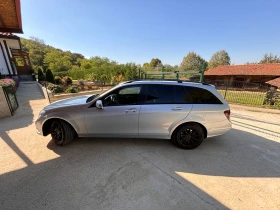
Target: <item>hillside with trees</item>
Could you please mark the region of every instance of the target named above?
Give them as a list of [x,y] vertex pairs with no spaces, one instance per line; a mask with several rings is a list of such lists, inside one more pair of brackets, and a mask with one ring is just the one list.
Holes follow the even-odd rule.
[[30,55],[30,59],[35,73],[38,73],[38,69],[45,73],[49,70],[56,76],[65,76],[67,75],[75,79],[101,80],[107,83],[120,82],[125,80],[129,80],[136,79],[138,75],[138,68],[140,67],[133,63],[120,64],[107,58],[102,58],[97,56],[87,59],[81,54],[68,51],[64,51],[45,44],[43,40],[31,36],[31,39],[27,39],[21,38],[23,50],[28,51]]

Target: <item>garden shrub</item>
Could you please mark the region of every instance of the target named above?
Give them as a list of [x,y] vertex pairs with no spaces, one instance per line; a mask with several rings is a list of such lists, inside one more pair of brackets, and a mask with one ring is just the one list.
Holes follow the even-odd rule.
[[88,90],[92,90],[93,86],[92,84],[87,84]]
[[277,102],[277,98],[278,94],[277,93],[277,89],[273,87],[270,87],[266,93],[264,101],[264,105],[273,105]]
[[72,86],[68,88],[67,87],[66,92],[71,93],[78,93],[79,91],[78,87],[74,86]]
[[62,82],[61,77],[57,76],[55,76],[54,81],[55,84],[58,85],[62,84]]
[[85,84],[83,80],[78,80],[79,84],[79,85],[84,86],[84,84]]
[[61,80],[63,84],[70,85],[72,84],[72,79],[70,77],[66,76],[64,77],[62,77]]
[[10,87],[12,88],[8,88],[8,92],[11,93],[11,94],[16,92],[17,85],[15,81],[12,79],[8,79],[8,78],[6,79],[0,79],[0,86],[6,87]]
[[47,86],[47,90],[48,89],[53,93],[59,93],[63,92],[63,88],[59,85],[57,85],[49,83]]
[[46,72],[46,80],[49,82],[54,83],[54,77],[52,72],[49,68]]
[[41,68],[39,68],[38,71],[38,81],[46,81],[46,79],[43,72]]

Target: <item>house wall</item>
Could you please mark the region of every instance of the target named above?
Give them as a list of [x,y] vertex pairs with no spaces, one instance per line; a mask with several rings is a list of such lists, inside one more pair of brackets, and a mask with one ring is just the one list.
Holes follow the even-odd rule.
[[[0,47],[0,70],[1,74],[6,75],[10,75],[10,71],[12,70],[8,59],[8,55],[5,48],[3,41],[4,40],[0,40],[0,43],[2,47]],[[6,62],[5,60],[6,57]]]
[[[2,47],[0,47],[0,70],[1,74],[6,75],[12,75],[13,73],[12,67],[9,60],[9,56],[11,56],[11,52],[9,48],[8,42],[7,41],[8,48],[8,52],[7,52],[5,47],[4,42],[5,39],[1,39],[0,37],[0,43]],[[5,60],[6,57],[6,62]]]
[[[8,75],[9,73],[6,63],[4,57],[3,52],[0,46],[0,73],[3,75]],[[3,45],[2,46],[3,48]]]
[[238,75],[230,76],[215,76],[205,75],[205,80],[223,80],[236,81],[240,81],[256,83],[264,83],[275,78],[277,77],[275,76],[249,76],[251,75],[245,76],[236,76]]

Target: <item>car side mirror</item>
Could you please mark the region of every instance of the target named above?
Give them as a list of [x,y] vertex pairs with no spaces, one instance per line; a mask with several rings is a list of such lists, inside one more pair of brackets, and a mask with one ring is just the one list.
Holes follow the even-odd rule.
[[96,103],[96,107],[100,109],[104,109],[103,108],[102,100],[97,100]]

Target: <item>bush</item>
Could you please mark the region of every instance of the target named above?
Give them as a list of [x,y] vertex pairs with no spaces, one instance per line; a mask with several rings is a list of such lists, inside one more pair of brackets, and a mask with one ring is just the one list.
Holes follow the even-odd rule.
[[46,72],[46,80],[49,82],[54,83],[54,77],[52,72],[49,68]]
[[72,86],[68,88],[67,87],[66,92],[71,93],[78,93],[79,91],[78,87],[74,86]]
[[92,84],[87,84],[88,90],[92,90],[93,86]]
[[16,91],[16,86],[17,88],[16,82],[12,79],[0,79],[0,86],[9,87],[11,88],[8,88],[8,92],[12,94],[13,92],[13,95]]
[[277,101],[277,89],[273,87],[270,87],[266,93],[264,101],[264,105],[274,105]]
[[54,77],[52,72],[49,68],[46,72],[46,80],[49,82],[54,83]]
[[61,80],[63,84],[70,85],[72,84],[72,79],[70,77],[66,76],[64,78],[63,76]]
[[58,85],[62,84],[62,82],[61,77],[57,76],[55,76],[54,81],[55,84]]
[[84,81],[83,80],[79,80],[78,79],[79,85],[84,86]]
[[38,81],[46,81],[46,79],[43,72],[41,68],[38,68]]
[[47,86],[47,90],[48,89],[53,93],[59,93],[63,92],[63,88],[59,85],[57,85],[49,83]]

